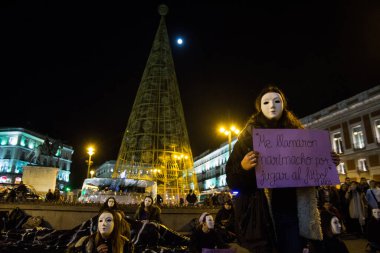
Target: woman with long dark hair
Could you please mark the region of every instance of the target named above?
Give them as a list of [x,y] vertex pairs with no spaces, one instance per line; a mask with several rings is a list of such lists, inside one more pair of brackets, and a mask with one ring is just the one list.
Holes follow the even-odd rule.
[[133,252],[133,248],[127,237],[123,236],[121,232],[120,227],[121,223],[117,213],[113,210],[109,209],[104,209],[99,213],[98,220],[98,227],[96,233],[92,234],[83,242],[83,248],[82,252],[87,253],[104,253],[108,252],[117,253],[126,253]]
[[[322,233],[320,223],[320,218],[317,206],[316,187],[261,189],[257,188],[255,170],[259,157],[259,153],[253,149],[252,132],[253,128],[284,129],[303,129],[302,124],[298,119],[288,108],[287,101],[283,92],[277,86],[269,85],[263,89],[257,98],[255,103],[256,111],[249,119],[244,129],[239,136],[226,166],[227,182],[230,189],[239,192],[234,204],[236,224],[236,229],[241,245],[247,248],[252,252],[272,252],[277,249],[280,253],[300,253],[306,245],[305,239],[322,240]],[[331,154],[336,165],[339,161],[339,157],[335,154]]]

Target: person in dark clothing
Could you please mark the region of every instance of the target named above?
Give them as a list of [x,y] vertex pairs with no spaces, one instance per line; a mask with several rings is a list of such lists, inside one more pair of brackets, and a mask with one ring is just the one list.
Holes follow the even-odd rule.
[[347,228],[348,232],[354,234],[359,237],[363,235],[364,229],[365,221],[368,215],[367,209],[368,205],[365,198],[365,194],[358,189],[358,183],[355,181],[353,181],[350,186],[345,196],[348,203],[349,219],[348,218]]
[[340,235],[342,230],[342,226],[340,221],[339,218],[334,215],[334,214],[324,210],[325,211],[321,211],[321,219],[323,236],[323,240],[322,245],[323,243],[323,248],[319,250],[320,252],[329,253],[349,253],[347,247],[343,241],[339,238],[339,234]]
[[[322,235],[320,227],[320,218],[317,203],[317,193],[315,187],[290,188],[280,188],[268,189],[268,194],[265,194],[264,189],[257,188],[255,170],[259,157],[259,153],[253,150],[252,131],[255,128],[288,129],[302,129],[303,127],[301,123],[292,112],[288,110],[284,93],[276,86],[268,86],[262,90],[256,100],[256,113],[251,116],[243,130],[240,134],[226,165],[227,183],[230,189],[239,192],[234,202],[236,229],[241,245],[253,252],[272,252],[275,247],[277,238],[277,248],[280,253],[301,253],[306,243],[304,239],[322,240]],[[339,164],[339,157],[332,151],[332,157],[335,164]],[[271,207],[270,212],[269,203]]]
[[370,187],[370,186],[366,178],[365,177],[361,177],[358,187],[359,188],[357,189],[365,194]]
[[215,227],[217,231],[221,234],[222,238],[225,243],[230,243],[236,240],[235,225],[235,217],[232,201],[230,200],[226,200],[228,201],[225,201],[221,208],[216,215],[215,220]]
[[186,197],[186,201],[188,202],[188,205],[194,205],[197,201],[197,197],[195,193],[194,193],[192,189],[190,189],[189,192]]
[[372,215],[368,222],[367,229],[367,236],[369,244],[371,251],[371,253],[375,253],[377,251],[375,250],[380,251],[380,238],[379,234],[380,228],[380,209],[376,208],[377,209],[372,209]]
[[329,202],[332,206],[338,209],[341,209],[340,199],[338,191],[335,186],[331,186],[323,185],[325,186],[320,186],[318,190],[318,206],[321,208],[325,202]]
[[146,220],[153,221],[161,223],[161,209],[153,204],[153,198],[150,196],[146,196],[144,200],[139,206],[136,211],[134,218],[137,220]]
[[28,191],[26,185],[22,182],[24,181],[20,181],[20,183],[16,190],[18,194],[19,200],[23,201],[26,200],[26,196],[27,192]]
[[5,197],[6,202],[15,202],[16,198],[16,189],[14,188],[8,188],[7,190],[6,199]]
[[54,196],[52,191],[51,190],[50,188],[46,194],[45,199],[45,201],[49,202],[54,200]]
[[182,207],[183,207],[185,202],[184,200],[185,199],[181,197],[179,200],[179,206]]
[[340,208],[339,210],[341,215],[342,215],[342,221],[345,226],[347,226],[349,219],[349,209],[348,202],[345,196],[347,191],[348,191],[349,185],[344,183],[342,184],[341,184],[340,188],[338,191],[340,202],[341,207]]
[[191,253],[201,253],[203,248],[204,249],[227,248],[229,246],[223,242],[219,234],[215,231],[214,226],[214,221],[212,215],[206,212],[200,216],[199,221],[199,225],[192,234],[190,238],[190,243],[189,248]]
[[53,196],[54,194],[54,201],[58,201],[57,202],[61,201],[61,196],[60,191],[57,187],[54,191]]

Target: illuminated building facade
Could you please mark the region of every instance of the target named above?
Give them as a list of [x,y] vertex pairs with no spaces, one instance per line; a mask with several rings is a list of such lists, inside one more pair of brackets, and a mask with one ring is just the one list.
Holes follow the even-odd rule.
[[116,161],[115,160],[111,160],[109,161],[108,161],[99,166],[96,170],[96,174],[95,174],[97,178],[111,178],[113,173]]
[[[22,179],[23,167],[28,166],[39,165],[32,158],[36,148],[45,142],[46,136],[39,134],[23,128],[0,128],[0,183],[19,183]],[[74,151],[72,147],[65,145],[50,159],[41,155],[41,166],[49,166],[48,161],[55,167],[59,168],[56,184],[58,188],[62,190],[69,182],[72,155]]]
[[[199,156],[194,158],[194,169],[197,176],[198,186],[200,192],[211,190],[221,191],[227,189],[225,166],[229,157],[229,143],[224,143],[218,149],[211,152],[207,151]],[[237,140],[236,138],[230,142],[232,147],[233,147]]]
[[347,176],[354,180],[359,181],[362,176],[368,179],[380,180],[380,84],[373,88],[363,92],[301,119],[302,122],[306,128],[321,129],[329,131],[331,143],[333,150],[340,155],[342,162],[338,167],[341,182]]

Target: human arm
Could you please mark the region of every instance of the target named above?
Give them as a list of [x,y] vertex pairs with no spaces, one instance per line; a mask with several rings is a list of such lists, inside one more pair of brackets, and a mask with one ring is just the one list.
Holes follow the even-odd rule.
[[227,162],[226,167],[227,183],[230,189],[240,191],[252,191],[257,188],[256,183],[256,179],[254,167],[256,166],[257,160],[257,153],[252,151],[252,140],[251,136],[247,136],[249,137],[239,139],[236,143],[232,152]]

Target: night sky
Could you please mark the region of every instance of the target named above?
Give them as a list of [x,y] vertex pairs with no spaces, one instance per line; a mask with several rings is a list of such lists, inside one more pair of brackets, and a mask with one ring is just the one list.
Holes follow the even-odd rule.
[[[43,2],[2,4],[0,11],[1,37],[0,74],[2,110],[0,127],[21,127],[61,140],[74,149],[71,179],[74,187],[81,187],[86,171],[86,147],[91,143],[96,146],[96,153],[93,157],[95,166],[116,158],[135,97],[160,19],[157,9],[159,3],[167,3],[169,10],[166,20],[191,145],[194,157],[209,149],[217,148],[227,138],[216,133],[217,126],[223,122],[233,122],[242,127],[247,119],[253,112],[254,99],[263,86],[273,82],[285,91],[292,111],[301,118],[379,84],[380,80],[380,1],[331,1],[324,3],[311,3],[293,4],[288,1],[278,4],[268,0],[258,4],[252,1],[234,1],[230,4],[197,4],[193,1],[178,1],[135,1],[144,3],[109,3],[110,1],[78,3],[79,1],[57,3]],[[176,36],[182,36],[185,42],[181,47],[175,44]]]

